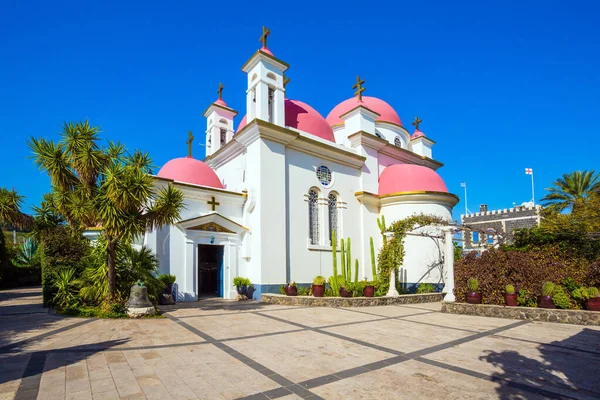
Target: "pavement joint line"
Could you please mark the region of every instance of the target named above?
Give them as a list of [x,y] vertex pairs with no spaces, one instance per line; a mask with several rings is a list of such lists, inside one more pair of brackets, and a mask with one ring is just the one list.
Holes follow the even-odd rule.
[[[284,386],[297,385],[296,383],[288,379],[265,366],[259,363],[229,346],[183,321],[171,315],[166,315],[166,317],[190,331],[213,345],[254,370],[283,387]],[[304,389],[313,399],[321,399],[317,395]],[[253,363],[246,363],[242,360],[249,360]]]
[[[228,312],[212,314],[198,315],[193,315],[177,316],[176,318],[180,319],[195,318],[200,318],[216,316],[221,316],[241,314],[250,314],[257,311],[256,309],[249,308],[245,310]],[[269,310],[263,310],[265,311],[272,312],[292,310],[298,309],[313,308],[308,306],[301,306],[303,307],[298,306],[298,307],[281,308]],[[170,310],[166,311],[162,309],[163,315],[170,314],[179,310]]]
[[[393,304],[393,306],[397,307],[401,307],[421,310],[428,311],[436,313],[443,313],[440,311],[428,309],[421,307],[417,307],[409,305],[403,304]],[[429,304],[431,304],[430,302]]]

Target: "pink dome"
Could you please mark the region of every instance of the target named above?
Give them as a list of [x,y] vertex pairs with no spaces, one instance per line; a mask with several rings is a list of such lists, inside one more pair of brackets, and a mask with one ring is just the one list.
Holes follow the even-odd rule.
[[395,164],[387,167],[381,174],[379,180],[379,188],[378,193],[380,196],[395,193],[417,191],[448,192],[446,185],[440,176],[433,170],[423,166],[412,164]]
[[426,137],[426,135],[422,132],[417,129],[411,136],[411,139],[415,139],[419,137]]
[[[316,136],[329,141],[335,142],[333,131],[325,119],[317,111],[307,104],[297,100],[293,100],[285,99],[285,125]],[[247,120],[246,116],[244,116],[239,125],[237,131],[239,131],[246,126]]]
[[273,53],[266,47],[263,46],[260,50],[260,51],[265,53],[269,55],[274,57]]
[[353,97],[344,101],[336,106],[329,114],[326,119],[330,126],[341,124],[343,122],[340,116],[353,109],[361,105],[381,115],[375,121],[384,122],[388,122],[403,126],[400,118],[394,109],[389,104],[382,100],[374,97],[363,96],[360,102],[357,97]]
[[191,157],[182,157],[170,160],[161,168],[157,175],[159,177],[192,184],[222,189],[224,188],[216,173],[206,164],[198,160]]

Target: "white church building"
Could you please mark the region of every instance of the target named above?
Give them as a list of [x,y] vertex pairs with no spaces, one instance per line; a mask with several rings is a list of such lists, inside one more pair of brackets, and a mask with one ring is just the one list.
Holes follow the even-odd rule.
[[[383,242],[376,218],[384,215],[388,224],[416,213],[434,214],[450,220],[452,209],[458,201],[435,170],[444,165],[432,157],[433,141],[418,129],[419,119],[415,119],[416,130],[411,134],[403,125],[398,113],[384,100],[362,95],[364,82],[357,78],[355,96],[343,101],[331,110],[326,118],[306,103],[286,97],[286,70],[290,66],[275,56],[266,46],[268,30],[263,30],[262,45],[241,68],[247,74],[246,113],[235,130],[234,120],[238,112],[229,107],[223,99],[221,85],[218,99],[203,112],[207,122],[205,143],[207,156],[203,161],[193,158],[191,150],[193,139],[190,133],[187,157],[173,158],[162,167],[156,177],[156,186],[173,184],[185,194],[185,208],[180,222],[146,233],[144,242],[159,258],[161,272],[176,275],[177,300],[184,301],[215,294],[230,299],[237,295],[231,280],[236,276],[248,277],[256,288],[255,299],[265,292],[277,293],[281,284],[292,281],[309,285],[316,275],[332,276],[331,232],[335,231],[338,238],[352,238],[352,257],[359,260],[360,278],[372,279],[369,238],[374,238],[376,252]],[[439,250],[432,238],[408,237],[401,279],[404,283],[440,282],[440,272],[429,267],[439,259]]]

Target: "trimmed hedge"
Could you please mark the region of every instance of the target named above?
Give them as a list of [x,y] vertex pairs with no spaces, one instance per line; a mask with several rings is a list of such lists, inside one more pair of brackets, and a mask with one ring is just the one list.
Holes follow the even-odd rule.
[[575,281],[586,286],[597,286],[600,282],[600,265],[598,261],[592,264],[583,257],[566,253],[555,246],[548,246],[543,248],[524,251],[493,249],[483,252],[479,258],[475,252],[469,254],[455,264],[455,295],[458,302],[466,302],[467,282],[468,278],[477,278],[483,304],[504,304],[504,289],[507,284],[513,284],[517,293],[522,290],[527,290],[529,296],[535,296],[540,295],[543,282],[548,281],[560,284],[567,278],[571,278]]

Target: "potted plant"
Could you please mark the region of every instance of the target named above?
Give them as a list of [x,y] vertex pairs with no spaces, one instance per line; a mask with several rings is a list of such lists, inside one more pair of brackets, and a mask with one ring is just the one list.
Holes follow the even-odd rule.
[[255,288],[248,278],[247,282],[247,287],[246,294],[248,298],[248,299],[252,299],[253,295],[254,291],[255,293]]
[[538,306],[541,308],[545,308],[552,309],[556,308],[552,300],[553,295],[555,290],[555,284],[552,282],[544,282],[542,286],[542,294],[538,298]]
[[340,296],[343,297],[352,297],[353,292],[352,291],[349,284],[348,284],[344,282],[341,286],[340,284]]
[[509,284],[510,285],[506,285],[505,290],[504,297],[506,306],[517,306],[517,302],[518,296],[515,292],[515,290],[514,286]]
[[325,284],[326,280],[323,276],[318,276],[314,278],[312,286],[312,293],[314,297],[323,297],[325,288]]
[[247,286],[249,282],[250,281],[246,278],[240,277],[234,277],[233,281],[233,285],[236,286],[237,293],[240,295],[247,295]]
[[377,286],[377,281],[368,281],[365,277],[365,279],[366,280],[362,281],[363,287],[363,296],[366,297],[372,297],[374,296],[375,288],[376,284]]
[[164,284],[165,288],[164,293],[170,295],[172,294],[173,288],[173,284],[174,284],[176,280],[176,276],[175,275],[167,274],[162,274],[158,276],[158,280]]
[[293,281],[284,287],[287,296],[297,296],[297,284]]
[[482,302],[482,298],[481,293],[478,292],[479,286],[477,279],[473,278],[469,278],[467,282],[468,291],[467,296],[467,303],[472,304],[481,304]]
[[585,303],[586,309],[590,311],[600,311],[600,291],[595,287],[588,287],[587,292],[588,298]]

